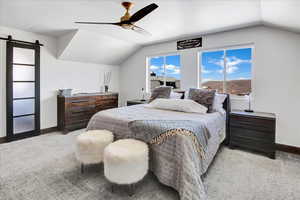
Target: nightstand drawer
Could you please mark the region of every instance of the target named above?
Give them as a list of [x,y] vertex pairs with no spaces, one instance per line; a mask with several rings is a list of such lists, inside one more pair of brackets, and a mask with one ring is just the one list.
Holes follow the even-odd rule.
[[242,127],[236,126],[230,126],[230,129],[231,137],[235,138],[236,137],[247,139],[249,139],[257,141],[261,141],[265,142],[274,143],[275,138],[274,134],[272,134],[269,132],[264,132],[250,129],[246,129]]
[[247,129],[259,132],[263,132],[271,134],[273,134],[275,130],[275,124],[274,127],[259,126],[254,124],[250,124],[235,122],[230,122],[230,127],[234,127],[242,129]]
[[239,137],[233,137],[235,138],[231,138],[230,145],[233,146],[243,147],[250,150],[254,150],[267,153],[270,153],[275,151],[275,147],[274,143],[273,143],[258,141],[251,139],[247,139]]
[[233,126],[242,127],[246,129],[250,129],[254,130],[263,131],[274,132],[275,130],[275,120],[269,120],[265,119],[253,118],[248,117],[231,115],[230,120],[230,126]]

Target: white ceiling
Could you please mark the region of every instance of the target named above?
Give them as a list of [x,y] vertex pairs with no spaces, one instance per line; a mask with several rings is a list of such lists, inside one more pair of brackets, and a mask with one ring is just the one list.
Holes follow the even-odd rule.
[[[294,31],[300,32],[300,0],[151,0],[134,0],[135,5],[130,13],[132,13],[153,2],[158,4],[159,8],[136,24],[152,33],[152,37],[140,35],[132,31],[125,30],[118,27],[101,25],[82,25],[74,24],[74,21],[92,21],[113,22],[118,21],[120,17],[124,14],[124,9],[120,4],[123,0],[0,0],[0,25],[6,26],[57,37],[61,37],[72,31],[79,29],[71,40],[67,47],[62,50],[61,56],[65,56],[64,59],[68,59],[109,64],[121,63],[123,59],[136,50],[138,45],[145,45],[189,36],[215,32],[249,26],[262,23],[280,27]],[[100,54],[91,53],[95,51],[106,54],[111,53],[104,59],[96,57]],[[109,51],[95,45],[95,43],[106,47]],[[83,46],[87,46],[85,51]],[[119,49],[117,44],[120,44]]]

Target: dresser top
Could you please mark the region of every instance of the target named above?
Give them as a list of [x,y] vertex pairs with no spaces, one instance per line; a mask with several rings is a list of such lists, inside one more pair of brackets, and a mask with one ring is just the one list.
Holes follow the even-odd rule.
[[254,117],[269,118],[275,119],[276,117],[277,116],[273,113],[259,112],[247,112],[240,110],[233,110],[232,109],[231,114],[240,115]]
[[98,93],[79,93],[73,94],[70,96],[66,96],[69,97],[77,97],[92,96],[99,96],[112,95],[116,95],[119,93],[113,92],[100,92]]

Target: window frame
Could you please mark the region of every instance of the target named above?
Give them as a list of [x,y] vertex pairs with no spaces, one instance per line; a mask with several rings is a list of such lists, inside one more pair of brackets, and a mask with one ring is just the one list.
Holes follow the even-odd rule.
[[166,57],[169,56],[177,56],[177,54],[180,58],[179,62],[180,66],[180,81],[182,80],[181,71],[182,73],[181,67],[182,69],[182,54],[178,52],[169,52],[171,53],[158,54],[146,56],[146,87],[146,92],[151,92],[150,74],[150,68],[149,63],[150,65],[150,59],[152,58],[163,57],[163,61],[164,61],[163,65],[164,69],[164,87],[166,84],[166,67],[165,69],[166,61]]
[[[234,50],[239,49],[250,48],[251,50],[251,89],[253,94],[253,84],[255,67],[254,66],[254,61],[255,55],[254,57],[255,49],[254,44],[252,43],[248,44],[238,45],[221,47],[211,48],[202,49],[197,53],[198,65],[198,69],[197,88],[201,88],[202,86],[202,54],[205,53],[220,51],[223,51],[224,53],[224,70],[226,68],[223,73],[223,78],[224,76],[223,83],[223,87],[226,92],[224,93],[227,93],[226,86],[227,71],[226,60],[225,58],[227,57],[226,52],[229,50]],[[232,96],[237,96],[235,95],[229,94]]]

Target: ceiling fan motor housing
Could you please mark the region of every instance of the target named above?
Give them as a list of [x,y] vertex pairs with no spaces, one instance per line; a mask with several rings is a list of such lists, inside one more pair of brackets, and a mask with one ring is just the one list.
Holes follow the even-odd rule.
[[133,3],[131,2],[122,2],[123,7],[127,10],[126,11],[125,15],[121,17],[121,22],[127,21],[129,20],[131,16],[129,12],[129,10],[133,7]]
[[123,7],[127,10],[130,10],[133,6],[134,4],[131,2],[122,2]]

